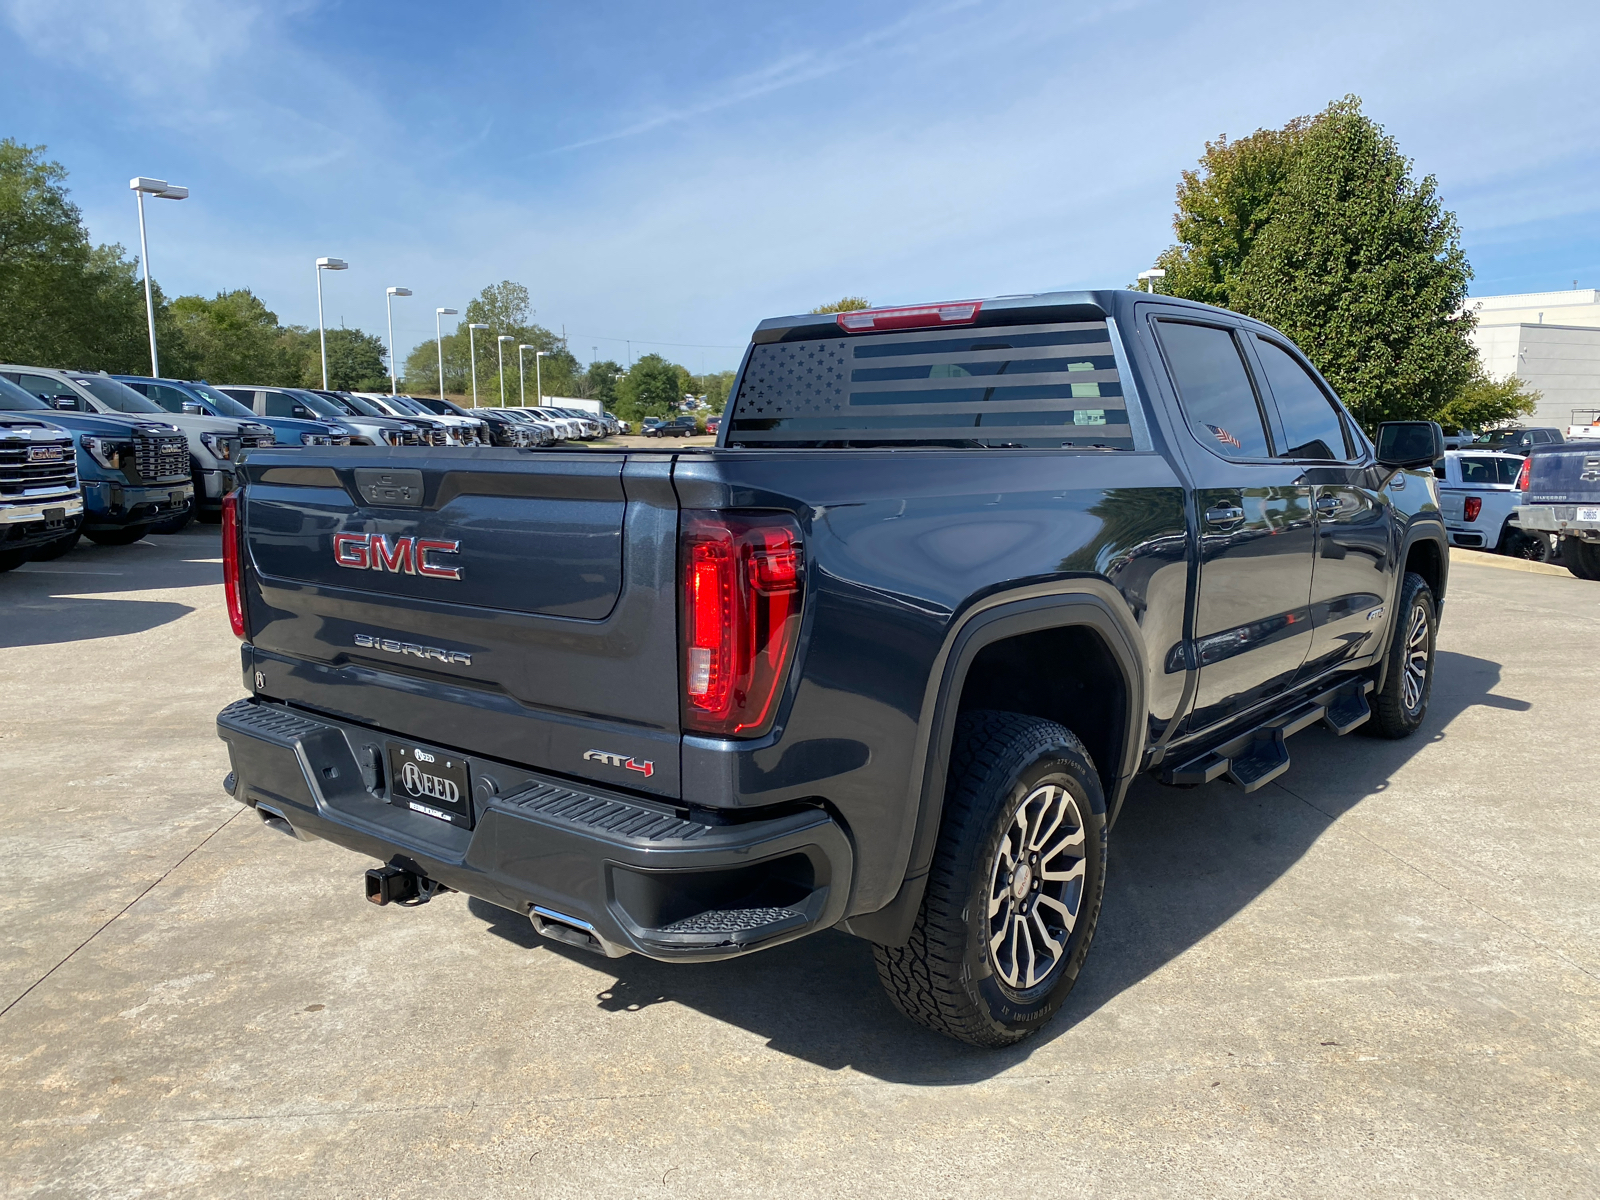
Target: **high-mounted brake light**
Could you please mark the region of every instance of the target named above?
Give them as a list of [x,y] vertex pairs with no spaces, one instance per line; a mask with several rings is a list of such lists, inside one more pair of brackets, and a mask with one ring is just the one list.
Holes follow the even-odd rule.
[[937,304],[861,310],[839,313],[836,318],[838,326],[847,332],[879,332],[893,330],[972,324],[976,319],[983,304],[980,300]]
[[225,594],[230,624],[235,637],[246,637],[245,605],[241,563],[241,531],[238,516],[238,492],[230,492],[223,497],[221,532]]
[[1481,512],[1482,506],[1482,497],[1470,496],[1464,500],[1464,517],[1467,522],[1476,521]]
[[798,637],[803,589],[803,555],[799,531],[791,517],[779,514],[732,514],[708,511],[685,513],[680,544],[684,696],[684,725],[692,731],[738,737],[758,736],[770,726]]
[[1529,487],[1531,461],[1531,457],[1523,460],[1515,486],[1516,490],[1526,492]]

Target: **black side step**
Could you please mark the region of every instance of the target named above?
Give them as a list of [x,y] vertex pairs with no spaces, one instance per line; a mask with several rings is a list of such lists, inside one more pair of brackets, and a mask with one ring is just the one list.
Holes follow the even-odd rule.
[[1225,777],[1248,793],[1265,785],[1285,772],[1291,764],[1285,739],[1319,721],[1340,737],[1369,720],[1371,712],[1367,697],[1374,685],[1370,679],[1357,679],[1340,685],[1307,700],[1207,752],[1162,772],[1161,782],[1174,786],[1198,786]]

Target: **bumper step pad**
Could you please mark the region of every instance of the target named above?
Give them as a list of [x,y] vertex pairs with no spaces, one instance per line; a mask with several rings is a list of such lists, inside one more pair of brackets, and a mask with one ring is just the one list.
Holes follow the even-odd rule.
[[1372,715],[1367,696],[1374,686],[1372,680],[1362,679],[1342,684],[1305,701],[1213,749],[1162,772],[1162,783],[1180,787],[1199,786],[1225,777],[1249,794],[1286,772],[1291,762],[1285,739],[1319,721],[1337,736],[1343,736],[1364,723]]

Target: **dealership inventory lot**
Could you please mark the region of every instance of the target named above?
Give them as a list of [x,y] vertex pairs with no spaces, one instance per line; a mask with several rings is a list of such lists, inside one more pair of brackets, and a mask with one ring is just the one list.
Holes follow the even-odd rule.
[[212,727],[217,709],[242,694],[235,641],[228,634],[214,528],[117,548],[92,547],[0,577],[0,858],[5,874],[0,969],[0,1191],[7,1195],[205,1195],[956,1194],[1001,1183],[1010,1194],[1157,1193],[1580,1195],[1600,1190],[1594,1147],[1600,1134],[1600,816],[1596,810],[1600,584],[1457,563],[1445,608],[1434,702],[1422,735],[1397,744],[1304,732],[1287,775],[1249,797],[1221,784],[1186,792],[1138,783],[1115,832],[1100,939],[1079,986],[1043,1038],[997,1054],[960,1047],[905,1023],[879,991],[866,944],[832,932],[738,961],[700,966],[596,958],[538,941],[525,919],[452,894],[414,912],[365,904],[358,855],[270,832],[221,792],[227,756]]

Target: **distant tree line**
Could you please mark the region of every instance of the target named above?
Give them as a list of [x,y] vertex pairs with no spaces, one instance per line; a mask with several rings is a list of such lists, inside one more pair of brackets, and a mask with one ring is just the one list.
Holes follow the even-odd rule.
[[[64,166],[45,157],[45,147],[0,140],[0,361],[147,375],[151,370],[140,263],[120,245],[92,245],[79,208],[69,200]],[[698,376],[656,354],[645,355],[627,368],[610,360],[581,367],[560,337],[534,322],[528,288],[509,280],[486,287],[464,309],[460,330],[442,338],[445,392],[470,397],[472,366],[467,323],[488,324],[476,337],[479,402],[498,405],[502,393],[498,336],[506,334],[504,394],[507,404],[518,404],[523,393],[516,346],[528,345],[547,352],[539,369],[544,394],[596,399],[628,420],[670,415],[688,395],[705,395],[713,412],[722,410],[734,372]],[[321,347],[317,329],[284,324],[250,288],[170,299],[151,281],[162,375],[229,383],[314,387],[322,385]],[[327,328],[328,385],[344,390],[388,390],[389,376],[385,340],[357,328]],[[403,389],[432,396],[439,390],[439,355],[431,338],[406,355],[401,373]],[[527,403],[535,402],[535,369],[532,349],[525,353]]]

